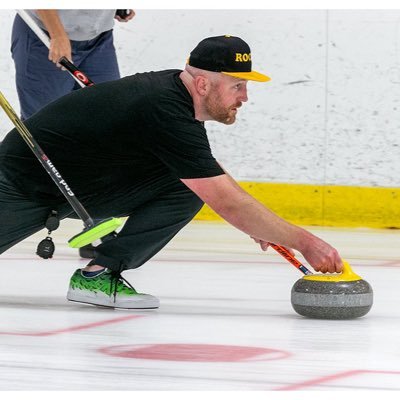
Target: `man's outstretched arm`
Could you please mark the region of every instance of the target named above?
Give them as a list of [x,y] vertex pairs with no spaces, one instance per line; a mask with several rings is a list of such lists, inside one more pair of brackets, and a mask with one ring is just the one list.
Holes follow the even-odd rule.
[[304,229],[290,223],[278,216],[241,188],[234,179],[227,174],[214,177],[195,179],[182,179],[183,183],[195,193],[218,214],[230,224],[252,237],[261,241],[274,243],[298,250],[316,271],[327,272],[340,272],[342,267],[342,261],[337,251],[326,242]]

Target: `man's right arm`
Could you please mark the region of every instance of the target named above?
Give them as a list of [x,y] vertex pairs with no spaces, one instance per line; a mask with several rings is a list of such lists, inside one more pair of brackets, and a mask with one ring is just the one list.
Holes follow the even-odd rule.
[[278,216],[242,189],[228,174],[208,178],[192,179],[182,179],[183,183],[196,194],[218,214],[229,223],[250,236],[265,242],[271,242],[300,251],[308,262],[316,271],[327,272],[340,272],[342,267],[342,261],[337,251],[330,245],[304,229],[290,223]]
[[55,63],[60,67],[57,63],[60,59],[60,58],[65,57],[72,62],[71,49],[71,44],[68,36],[66,32],[59,16],[57,10],[48,9],[50,10],[36,10],[38,16],[43,23],[50,36],[49,60]]

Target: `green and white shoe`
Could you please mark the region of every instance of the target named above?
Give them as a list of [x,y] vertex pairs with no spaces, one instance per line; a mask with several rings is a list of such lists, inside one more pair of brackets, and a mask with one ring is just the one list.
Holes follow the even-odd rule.
[[159,307],[159,300],[152,295],[139,293],[124,279],[117,273],[107,269],[93,277],[86,277],[82,275],[82,269],[77,269],[71,278],[69,288],[67,295],[67,299],[71,301],[96,305],[115,308],[136,309],[150,309]]

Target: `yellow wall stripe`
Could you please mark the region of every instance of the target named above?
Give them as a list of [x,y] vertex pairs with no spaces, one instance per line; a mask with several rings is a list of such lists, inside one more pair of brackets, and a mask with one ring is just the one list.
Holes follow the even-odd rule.
[[[239,182],[241,187],[280,216],[293,223],[301,225],[310,225],[344,227],[396,228],[400,228],[400,188],[386,188],[364,187],[317,185],[250,182]],[[206,204],[195,218],[198,220],[222,220]]]

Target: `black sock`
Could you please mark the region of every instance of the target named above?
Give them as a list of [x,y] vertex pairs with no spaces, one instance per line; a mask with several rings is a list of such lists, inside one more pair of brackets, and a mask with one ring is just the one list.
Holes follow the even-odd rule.
[[103,269],[95,271],[86,271],[82,270],[82,275],[85,277],[90,278],[95,277],[103,272],[104,272],[105,268],[103,268]]

